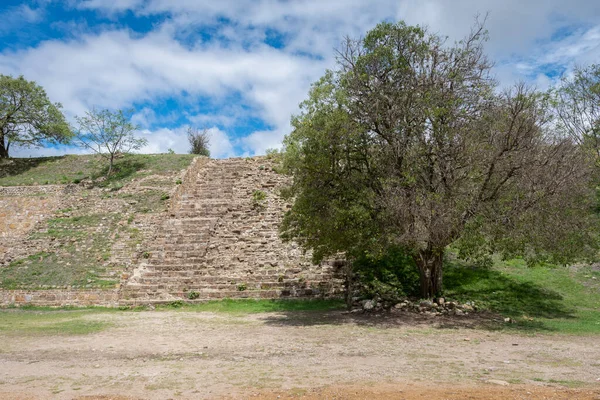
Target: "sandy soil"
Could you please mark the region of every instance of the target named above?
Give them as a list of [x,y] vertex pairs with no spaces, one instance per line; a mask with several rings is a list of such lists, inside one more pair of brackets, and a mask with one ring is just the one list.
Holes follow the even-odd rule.
[[240,316],[207,313],[161,312],[91,314],[86,317],[91,320],[110,320],[112,327],[99,333],[81,336],[0,336],[0,399],[123,399],[276,398],[385,399],[600,399],[600,346],[595,336],[531,335],[509,334],[475,328],[477,320],[428,318],[404,314],[391,317],[353,315],[342,313],[275,313]]

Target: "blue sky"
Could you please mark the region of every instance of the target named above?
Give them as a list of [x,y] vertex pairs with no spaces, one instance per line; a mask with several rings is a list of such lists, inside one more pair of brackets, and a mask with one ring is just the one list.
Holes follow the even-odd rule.
[[[487,26],[490,36],[486,51],[496,63],[494,71],[501,85],[507,86],[516,81],[524,81],[545,89],[575,66],[600,62],[600,1],[596,0],[517,0],[390,0],[368,1],[346,0],[65,0],[3,0],[0,4],[0,73],[33,79],[45,88],[51,100],[61,102],[69,120],[91,108],[134,109],[133,121],[141,126],[139,135],[148,139],[148,145],[141,151],[149,153],[166,152],[169,148],[181,153],[188,151],[185,130],[190,125],[208,129],[211,139],[211,154],[217,158],[261,154],[268,148],[278,147],[290,128],[290,116],[298,111],[298,104],[306,97],[310,84],[335,65],[334,50],[345,36],[358,37],[383,20],[394,21],[402,19],[408,23],[426,25],[433,31],[457,40],[467,34],[476,14],[489,14]],[[61,147],[36,149],[16,148],[12,156],[35,156],[82,152],[79,148]]]

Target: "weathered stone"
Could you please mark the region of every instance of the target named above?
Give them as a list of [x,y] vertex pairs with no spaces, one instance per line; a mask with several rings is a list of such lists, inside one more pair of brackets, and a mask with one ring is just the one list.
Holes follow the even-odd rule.
[[429,309],[433,307],[433,303],[429,300],[424,300],[419,303],[420,308]]
[[374,300],[364,300],[360,303],[362,303],[362,308],[367,311],[373,310],[375,308],[376,304]]
[[501,386],[508,386],[511,385],[507,382],[502,380],[491,379],[486,381],[488,383]]
[[[289,183],[289,178],[275,173],[269,168],[259,169],[260,165],[270,165],[271,161],[263,158],[217,160],[197,159],[186,172],[183,183],[171,197],[171,204],[157,236],[148,244],[150,253],[157,254],[156,261],[142,260],[131,272],[131,277],[122,284],[122,292],[128,296],[135,295],[150,301],[161,293],[175,297],[187,289],[195,291],[203,298],[218,296],[227,297],[297,297],[330,296],[342,292],[342,282],[336,274],[338,267],[325,263],[314,265],[310,262],[310,254],[305,254],[293,243],[283,243],[279,237],[278,227],[287,204],[278,196],[279,189]],[[147,286],[166,281],[166,288],[158,292],[148,292]],[[257,202],[252,195],[259,189],[265,198]]]

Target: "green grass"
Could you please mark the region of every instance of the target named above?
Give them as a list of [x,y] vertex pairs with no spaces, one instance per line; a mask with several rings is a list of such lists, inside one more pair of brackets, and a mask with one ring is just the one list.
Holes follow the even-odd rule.
[[[109,313],[148,312],[145,307],[123,308],[113,308],[95,307],[81,308],[65,307],[61,309],[44,307],[24,307],[18,308],[0,309],[0,335],[30,336],[37,335],[81,335],[99,332],[112,326],[112,322],[92,320],[88,317],[98,314]],[[226,300],[211,301],[203,303],[189,304],[164,305],[157,307],[157,311],[175,310],[186,312],[210,312],[240,315],[267,312],[329,311],[343,308],[343,302],[338,300]]]
[[226,313],[239,314],[248,314],[268,312],[318,311],[326,311],[344,309],[344,305],[343,301],[334,299],[330,300],[266,300],[242,299],[238,300],[230,299],[225,299],[198,303],[192,303],[176,302],[169,304],[157,306],[157,309],[179,309],[185,311]]
[[92,309],[72,311],[64,310],[41,311],[39,310],[11,310],[0,310],[0,335],[29,336],[37,336],[46,335],[50,336],[61,335],[84,335],[99,332],[111,326],[110,323],[103,321],[87,320],[85,317],[98,312],[109,312],[109,309],[92,310]]
[[[0,160],[0,186],[40,185],[49,184],[64,184],[78,182],[84,179],[95,179],[105,176],[108,169],[105,159],[97,155],[68,155],[57,157],[25,158],[13,158],[5,160]],[[195,155],[159,154],[154,155],[136,154],[126,154],[116,160],[114,173],[110,179],[98,184],[102,186],[114,186],[134,179],[153,174],[159,175],[184,169],[191,163]]]
[[146,213],[163,211],[165,207],[165,201],[169,199],[167,193],[161,190],[148,189],[134,194],[126,193],[107,194],[106,196],[124,199],[130,201],[131,209],[136,213]]
[[455,261],[446,264],[445,277],[446,296],[461,301],[470,300],[485,308],[516,320],[517,324],[506,324],[507,328],[513,329],[578,334],[600,334],[600,272],[588,267],[573,268],[554,266],[527,267],[523,260],[496,261],[492,268],[479,268]]

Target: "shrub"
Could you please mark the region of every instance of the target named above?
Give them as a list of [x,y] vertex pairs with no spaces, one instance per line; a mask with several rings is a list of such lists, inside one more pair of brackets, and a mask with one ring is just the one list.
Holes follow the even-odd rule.
[[187,294],[188,299],[192,300],[196,299],[200,297],[200,295],[199,293],[195,291],[192,291]]
[[205,129],[201,131],[199,129],[192,127],[188,127],[187,133],[189,142],[191,147],[190,152],[192,154],[196,154],[209,157],[210,153],[209,148],[210,138],[207,130]]
[[252,195],[252,199],[253,205],[256,208],[261,207],[263,206],[262,202],[266,199],[267,196],[265,192],[261,190],[255,190]]
[[353,265],[353,269],[356,277],[356,283],[362,295],[369,298],[378,297],[385,301],[394,302],[408,296],[419,296],[419,277],[417,268],[412,258],[402,248],[391,248],[385,253],[376,255],[364,254],[356,260]]

